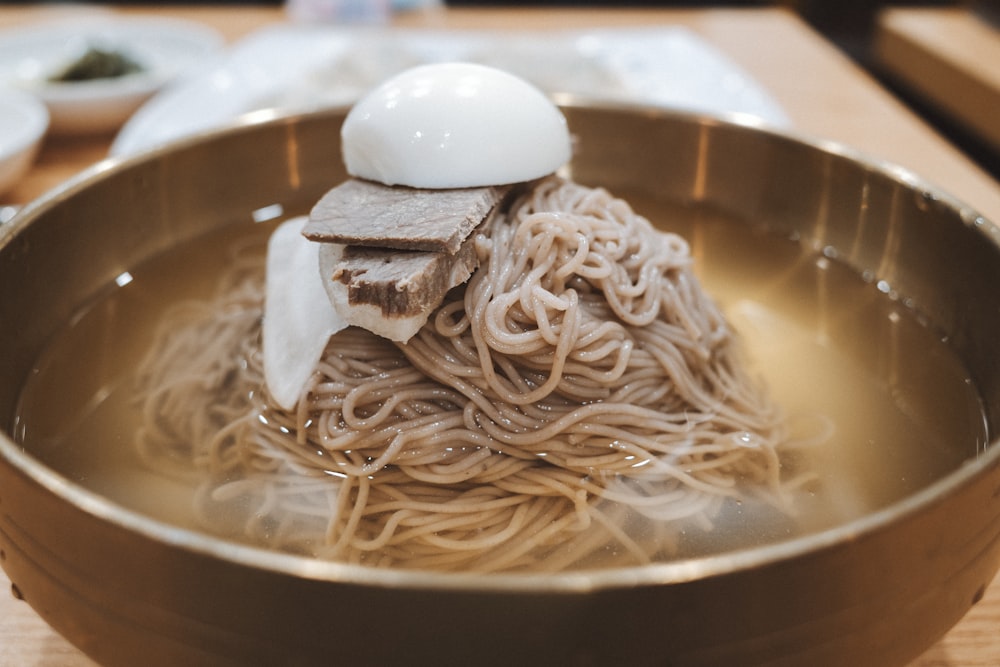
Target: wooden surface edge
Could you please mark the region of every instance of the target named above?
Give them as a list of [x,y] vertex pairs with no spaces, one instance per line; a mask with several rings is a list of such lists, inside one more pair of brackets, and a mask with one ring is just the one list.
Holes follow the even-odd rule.
[[878,14],[874,53],[876,61],[889,75],[936,107],[969,127],[996,149],[1000,149],[1000,33],[966,10],[936,9],[888,8]]

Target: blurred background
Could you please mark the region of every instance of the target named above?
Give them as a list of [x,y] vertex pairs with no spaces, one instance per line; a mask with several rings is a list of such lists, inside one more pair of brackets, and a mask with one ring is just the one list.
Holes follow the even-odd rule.
[[[394,8],[431,4],[441,4],[459,7],[517,6],[522,7],[649,7],[653,6],[683,8],[783,7],[795,13],[864,69],[996,179],[1000,179],[1000,141],[983,141],[983,136],[937,102],[914,85],[915,73],[903,78],[885,67],[885,59],[880,59],[875,51],[880,16],[891,9],[922,8],[953,8],[973,15],[994,32],[996,44],[1000,44],[1000,0],[733,0],[729,1],[695,0],[681,1],[673,0],[391,0]],[[284,0],[162,0],[160,5],[280,5]],[[31,5],[54,4],[142,4],[135,0],[105,0],[100,3],[30,0],[8,4]],[[995,85],[1000,75],[1000,60],[991,63],[987,58],[979,70],[988,73],[987,84]],[[1000,123],[1000,110],[982,109],[977,112],[980,118],[998,116],[993,125]]]
[[[622,2],[600,1],[585,2],[565,0],[448,0],[446,4],[457,6],[535,5],[556,6],[617,6],[732,7],[781,6],[797,13],[802,19],[832,42],[966,153],[995,178],[1000,179],[1000,149],[985,141],[964,124],[888,71],[876,56],[875,47],[877,21],[882,11],[893,8],[954,8],[967,10],[991,26],[1000,42],[1000,0],[771,0],[741,0],[726,2],[699,1],[687,2],[673,2],[662,0],[634,0]],[[983,63],[987,69],[1000,75],[1000,61]],[[986,111],[1000,117],[1000,109]]]

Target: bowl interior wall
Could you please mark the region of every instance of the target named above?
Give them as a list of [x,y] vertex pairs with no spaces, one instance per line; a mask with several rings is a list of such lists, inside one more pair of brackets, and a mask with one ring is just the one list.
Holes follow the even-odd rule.
[[807,143],[794,138],[707,119],[663,123],[656,113],[638,114],[612,132],[607,132],[608,117],[587,107],[568,110],[572,128],[584,138],[570,172],[579,181],[609,187],[637,187],[668,200],[710,207],[802,242],[820,254],[835,258],[911,307],[953,347],[968,368],[981,393],[991,434],[1000,417],[1000,355],[994,354],[995,332],[1000,331],[1000,309],[986,305],[996,302],[996,286],[1000,284],[1000,259],[997,230],[974,212],[895,167],[883,165],[837,146]]
[[[777,135],[705,119],[580,107],[566,109],[572,130],[581,139],[570,172],[581,182],[643,190],[668,200],[710,206],[800,240],[851,265],[913,305],[958,351],[980,386],[991,425],[1000,418],[1000,358],[991,353],[992,333],[1000,330],[998,309],[968,307],[973,303],[988,303],[1000,278],[996,242],[957,206],[917,186],[916,190],[889,173],[840,154]],[[18,390],[40,348],[52,333],[131,266],[179,242],[220,225],[249,217],[254,210],[277,203],[300,212],[345,174],[339,158],[339,113],[327,113],[262,127],[250,127],[143,158],[103,179],[97,174],[70,187],[23,223],[27,228],[3,240],[0,279],[0,316],[19,325],[0,329],[0,347],[8,352],[0,363],[0,423],[9,431]],[[254,141],[243,140],[252,131]]]

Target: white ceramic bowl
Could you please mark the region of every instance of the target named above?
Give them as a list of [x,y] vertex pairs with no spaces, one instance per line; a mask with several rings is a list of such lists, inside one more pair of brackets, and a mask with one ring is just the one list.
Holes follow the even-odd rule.
[[33,96],[17,90],[0,88],[0,197],[19,180],[33,163],[42,140],[49,125],[49,115],[44,105]]
[[[221,50],[222,37],[209,28],[192,22],[157,19],[127,19],[99,16],[73,20],[49,21],[0,33],[0,82],[31,92],[43,100],[50,112],[52,132],[79,134],[114,131],[145,101],[157,91],[211,58]],[[118,51],[129,56],[142,66],[142,71],[118,77],[74,82],[54,82],[49,79],[82,55],[90,47]]]

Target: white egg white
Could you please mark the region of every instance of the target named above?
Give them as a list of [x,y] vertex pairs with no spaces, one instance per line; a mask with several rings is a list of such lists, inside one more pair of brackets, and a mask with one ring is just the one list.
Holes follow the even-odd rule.
[[570,159],[571,141],[564,115],[544,93],[521,78],[491,67],[467,63],[444,63],[414,67],[388,80],[360,100],[347,115],[342,130],[342,154],[348,174],[385,184],[435,189],[488,186],[527,181],[553,173]]

